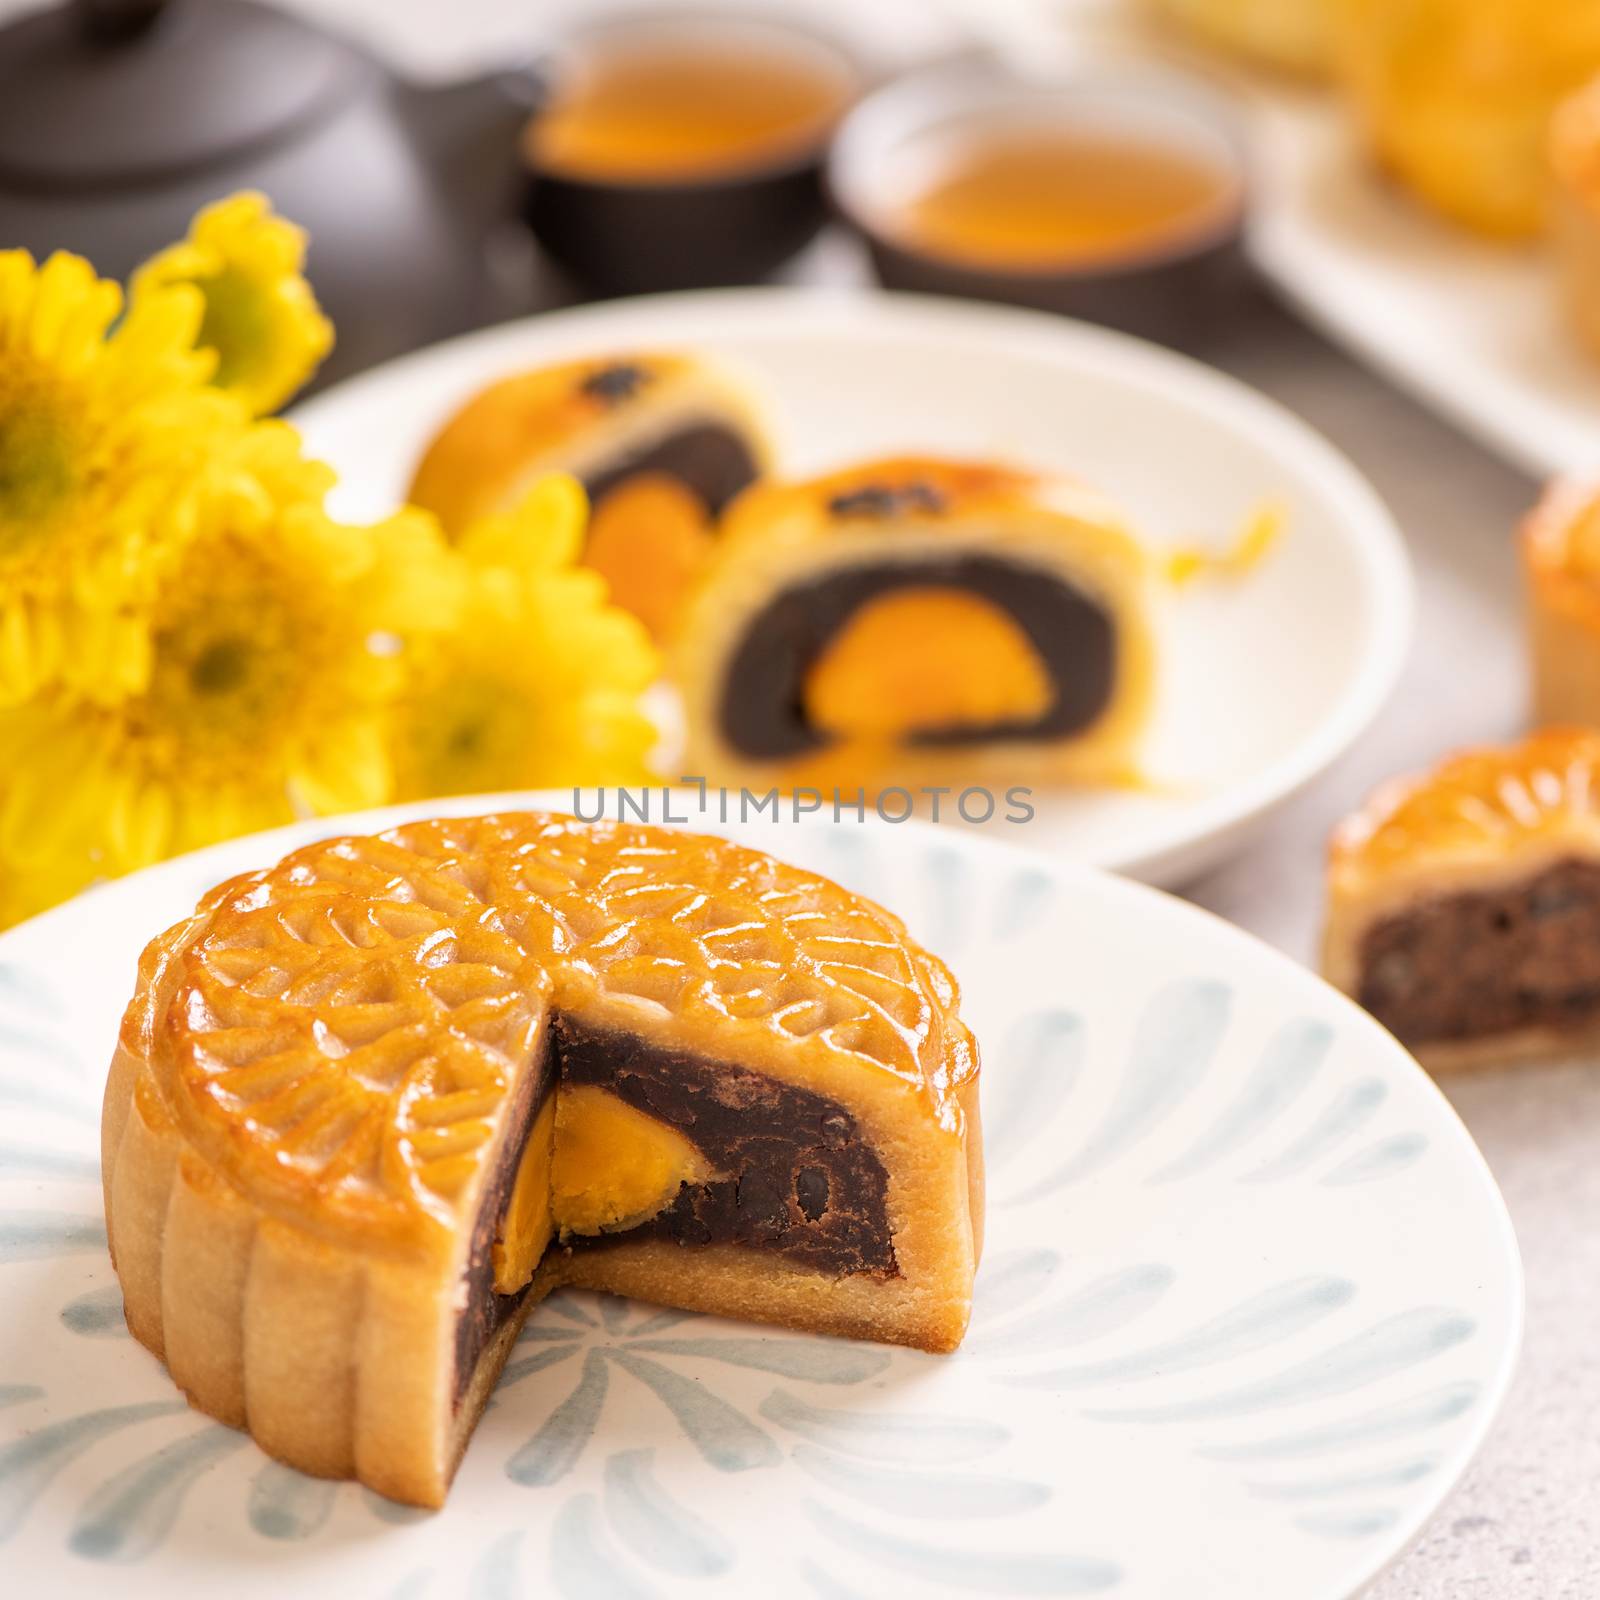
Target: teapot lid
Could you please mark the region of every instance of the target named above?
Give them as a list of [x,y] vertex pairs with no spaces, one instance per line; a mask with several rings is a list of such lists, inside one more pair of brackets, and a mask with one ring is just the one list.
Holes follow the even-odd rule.
[[150,181],[226,160],[242,149],[280,136],[325,105],[350,93],[353,79],[371,69],[371,62],[349,43],[253,0],[70,0],[0,28],[0,177],[41,189],[85,188],[128,181]]

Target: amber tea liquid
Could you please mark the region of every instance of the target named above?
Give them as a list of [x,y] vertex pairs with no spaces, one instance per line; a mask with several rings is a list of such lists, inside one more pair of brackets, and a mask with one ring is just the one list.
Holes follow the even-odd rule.
[[1213,161],[1150,135],[1052,126],[1047,129],[994,130],[972,134],[928,164],[921,184],[911,184],[891,222],[904,243],[920,252],[979,267],[1003,270],[1040,270],[1145,253],[1222,222],[1234,198],[1233,179]]
[[550,106],[535,119],[529,130],[528,153],[535,167],[563,176],[598,181],[662,183],[700,179],[776,165],[806,153],[824,139],[847,104],[851,87],[843,71],[804,51],[717,43],[709,38],[701,42],[669,41],[605,46],[576,64]]

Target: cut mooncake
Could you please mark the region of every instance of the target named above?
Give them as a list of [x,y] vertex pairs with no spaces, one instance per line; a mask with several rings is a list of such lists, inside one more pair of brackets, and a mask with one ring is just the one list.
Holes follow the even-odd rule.
[[1431,1066],[1445,1067],[1570,1050],[1600,1038],[1600,731],[1556,728],[1536,733],[1517,745],[1477,749],[1448,759],[1432,773],[1387,785],[1338,829],[1332,842],[1324,972]]
[[569,1284],[696,1310],[946,1352],[964,1335],[983,1220],[977,1058],[949,973],[889,913],[825,880],[729,842],[667,830],[514,814],[421,823],[315,845],[221,887],[146,950],[108,1082],[102,1128],[107,1227],[130,1327],[200,1410],[250,1432],[268,1453],[310,1474],[354,1478],[400,1501],[438,1506],[525,1317],[549,1290]]
[[1521,527],[1520,548],[1526,588],[1535,719],[1544,724],[1573,723],[1600,726],[1600,491],[1588,484],[1561,481],[1550,488]]
[[580,478],[593,508],[584,560],[607,576],[615,598],[664,635],[711,549],[716,519],[730,500],[766,469],[769,451],[755,408],[742,387],[721,369],[687,354],[643,353],[550,365],[504,379],[476,394],[452,416],[429,445],[413,477],[408,499],[438,516],[449,534],[457,534],[478,517],[510,511],[542,473],[560,469]]
[[767,787],[933,784],[945,779],[1002,784],[1125,780],[1137,772],[1136,749],[1153,701],[1152,562],[1111,506],[1082,484],[997,464],[925,457],[877,460],[801,483],[759,483],[729,509],[717,554],[686,612],[675,659],[687,726],[686,770],[722,783]]

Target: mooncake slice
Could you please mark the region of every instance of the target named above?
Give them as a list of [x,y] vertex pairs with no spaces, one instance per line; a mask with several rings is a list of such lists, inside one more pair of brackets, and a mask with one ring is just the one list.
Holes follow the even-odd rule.
[[1331,846],[1323,971],[1431,1066],[1446,1067],[1578,1049],[1600,1039],[1600,731],[1553,727],[1510,746],[1477,749],[1454,756],[1430,773],[1388,784],[1337,830]]
[[589,494],[592,512],[585,560],[607,576],[615,599],[640,615],[659,634],[667,632],[682,598],[709,553],[716,519],[730,500],[765,470],[770,452],[755,407],[741,386],[718,367],[685,353],[637,353],[551,365],[509,377],[480,391],[455,413],[434,438],[414,473],[408,499],[438,516],[449,534],[458,534],[477,517],[511,511],[541,474],[557,469],[578,476]]
[[1535,719],[1544,724],[1570,723],[1600,726],[1600,493],[1593,485],[1564,480],[1552,486],[1522,525],[1519,543],[1525,580]]
[[949,973],[890,914],[825,880],[731,843],[665,830],[520,814],[428,822],[316,845],[222,887],[146,951],[107,1085],[102,1137],[107,1226],[129,1325],[199,1409],[250,1432],[268,1453],[310,1474],[354,1478],[400,1501],[438,1506],[524,1319],[549,1290],[567,1283],[696,1310],[945,1352],[965,1330],[983,1217],[976,1055]]
[[1136,747],[1152,706],[1154,570],[1145,552],[1104,500],[1080,484],[993,463],[906,456],[875,461],[805,482],[757,485],[730,508],[718,553],[685,614],[676,658],[687,723],[686,770],[728,785],[877,787],[953,780],[998,783],[1123,781],[1136,770]]

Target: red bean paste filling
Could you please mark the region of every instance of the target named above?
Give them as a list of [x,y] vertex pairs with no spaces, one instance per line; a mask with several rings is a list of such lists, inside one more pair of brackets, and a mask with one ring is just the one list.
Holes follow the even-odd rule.
[[803,688],[808,672],[859,608],[900,588],[941,586],[973,594],[1007,613],[1024,633],[1049,676],[1054,692],[1050,706],[1036,719],[915,728],[905,736],[908,743],[925,746],[958,746],[994,740],[1032,741],[1063,738],[1085,730],[1103,714],[1112,699],[1117,633],[1108,611],[1050,571],[993,557],[971,555],[857,566],[784,590],[751,619],[726,671],[719,718],[728,746],[750,760],[778,760],[806,754],[830,743],[829,735],[810,725],[803,708]]
[[561,1017],[550,1031],[546,1059],[526,1082],[496,1169],[490,1174],[469,1251],[456,1339],[455,1398],[458,1405],[484,1350],[524,1300],[527,1290],[500,1296],[493,1289],[492,1246],[510,1204],[517,1168],[540,1105],[554,1086],[596,1085],[682,1134],[727,1178],[699,1185],[682,1184],[674,1201],[659,1215],[633,1228],[590,1238],[574,1238],[555,1248],[602,1249],[626,1240],[659,1239],[689,1249],[712,1244],[733,1244],[770,1253],[829,1275],[899,1276],[887,1210],[887,1173],[850,1113],[830,1098],[740,1067],[661,1047],[616,1030],[594,1029]]
[[506,1296],[495,1291],[492,1247],[509,1210],[521,1156],[540,1110],[556,1086],[558,1065],[554,1035],[547,1030],[543,1055],[536,1068],[526,1074],[510,1116],[510,1125],[497,1162],[488,1175],[471,1238],[459,1296],[460,1313],[456,1322],[454,1404],[459,1406],[483,1352],[526,1298],[527,1288]]
[[1600,1020],[1600,866],[1568,859],[1515,886],[1497,890],[1441,896],[1375,923],[1362,938],[1359,954],[1359,1000],[1402,1041],[1414,1044],[1453,1041],[1535,1027],[1574,1031]]

